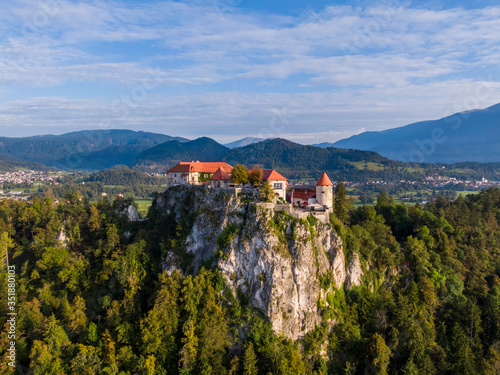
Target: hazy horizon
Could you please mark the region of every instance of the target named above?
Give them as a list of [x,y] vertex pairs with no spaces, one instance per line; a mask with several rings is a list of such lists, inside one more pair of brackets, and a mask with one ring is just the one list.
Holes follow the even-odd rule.
[[367,130],[374,131],[398,127],[419,121],[435,119],[473,108],[483,108],[498,103],[500,47],[500,8],[495,2],[436,1],[415,4],[401,1],[355,2],[318,0],[307,3],[281,0],[276,2],[228,0],[83,2],[67,1],[18,2],[6,4],[0,18],[4,37],[0,44],[0,126],[2,136],[26,136],[51,133],[60,134],[79,130],[116,128],[153,132],[194,139],[203,134],[225,144],[248,136],[264,138],[279,137],[306,144],[333,142]]

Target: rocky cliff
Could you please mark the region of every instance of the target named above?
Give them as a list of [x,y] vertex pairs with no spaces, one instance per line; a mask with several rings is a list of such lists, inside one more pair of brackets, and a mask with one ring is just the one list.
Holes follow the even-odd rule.
[[[184,245],[186,252],[193,257],[192,268],[195,273],[202,265],[218,266],[227,282],[234,290],[238,289],[247,295],[252,305],[262,311],[271,321],[275,331],[293,339],[298,339],[321,323],[321,311],[319,306],[324,305],[327,293],[342,286],[347,276],[344,254],[341,239],[329,225],[320,222],[311,217],[307,220],[296,219],[282,212],[275,212],[273,204],[251,202],[250,196],[227,189],[207,189],[199,187],[174,187],[157,196],[156,207],[165,214],[174,217],[176,221],[190,217],[190,228]],[[354,269],[359,265],[359,261],[349,265],[349,283],[355,285],[362,274]],[[165,269],[172,270],[180,267],[180,260],[170,253],[164,265]]]

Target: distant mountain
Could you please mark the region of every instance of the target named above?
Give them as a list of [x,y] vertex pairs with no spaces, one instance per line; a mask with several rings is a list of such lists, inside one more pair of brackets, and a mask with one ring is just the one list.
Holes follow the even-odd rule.
[[[164,172],[180,161],[225,161],[232,165],[243,164],[250,168],[255,164],[259,164],[263,168],[270,168],[277,169],[289,179],[314,179],[319,177],[322,172],[327,172],[332,179],[347,179],[351,181],[365,181],[369,179],[377,179],[388,181],[398,181],[402,179],[422,179],[424,175],[440,173],[449,169],[442,170],[442,165],[415,163],[405,163],[388,159],[375,152],[329,147],[324,148],[308,145],[302,145],[283,139],[271,139],[241,147],[230,149],[209,138],[204,137],[187,142],[170,141],[141,152],[136,159],[135,167],[145,171]],[[473,164],[469,163],[456,167],[474,171],[474,177],[494,176],[500,165],[490,164]]]
[[[130,161],[142,151],[168,141],[176,140],[182,142],[188,139],[147,132],[126,130],[112,130],[93,130],[73,132],[61,135],[48,135],[19,138],[0,137],[0,152],[14,157],[23,161],[33,161],[64,169],[102,169],[110,167],[123,158]],[[122,162],[118,164],[126,164]]]
[[[349,172],[351,176],[384,176],[390,170],[403,163],[394,162],[374,152],[367,151],[349,150],[334,148],[322,148],[309,145],[302,145],[283,139],[277,138],[230,150],[225,156],[223,160],[231,164],[241,163],[250,167],[254,164],[259,164],[264,168],[272,168],[277,169],[289,178],[305,178],[310,177],[314,178],[324,171],[328,172],[333,178],[346,178]],[[370,170],[365,170],[361,163],[370,163],[376,165],[381,172]],[[395,174],[390,180],[400,175]]]
[[245,138],[229,143],[223,145],[231,149],[239,147],[243,147],[252,144],[261,142],[265,140],[264,138],[249,137],[245,137]]
[[[144,145],[122,145],[120,146],[111,146],[102,150],[90,153],[88,155],[84,155],[77,165],[78,165],[77,169],[92,170],[97,170],[101,171],[105,169],[111,168],[116,165],[123,165],[130,166],[135,164],[136,159],[141,152],[148,149],[148,147]],[[62,159],[61,163],[65,161]]]
[[313,146],[320,147],[320,148],[335,147],[334,144],[335,143],[327,142],[323,142],[318,144],[313,144]]
[[203,137],[195,140],[186,142],[172,141],[166,142],[141,152],[137,157],[135,161],[136,165],[142,169],[153,169],[158,170],[158,168],[167,169],[172,166],[181,161],[190,161],[197,160],[206,162],[217,161],[221,160],[227,153],[230,149],[209,138]]
[[[284,139],[271,139],[241,147],[230,149],[209,138],[204,137],[187,142],[170,141],[141,152],[137,157],[135,167],[145,171],[164,172],[180,161],[225,161],[233,165],[238,164],[243,164],[250,168],[255,164],[259,164],[262,168],[272,168],[278,170],[289,178],[316,178],[324,171],[328,172],[333,179],[344,178],[359,179],[363,177],[374,177],[392,179],[407,175],[405,171],[398,172],[397,167],[403,164],[389,160],[374,152],[328,148],[301,145]],[[370,168],[366,167],[367,162]]]
[[455,114],[438,120],[418,122],[402,127],[376,132],[366,132],[334,143],[334,147],[375,151],[388,158],[401,161],[443,163],[474,162],[500,162],[500,103],[486,109],[469,111]]

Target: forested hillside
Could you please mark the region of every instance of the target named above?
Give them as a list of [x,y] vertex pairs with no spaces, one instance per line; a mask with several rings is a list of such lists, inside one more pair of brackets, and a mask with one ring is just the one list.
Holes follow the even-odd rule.
[[258,143],[230,150],[222,159],[230,164],[242,163],[250,167],[254,164],[259,164],[266,168],[273,168],[278,170],[290,179],[300,179],[315,178],[325,171],[334,179],[347,179],[351,181],[365,181],[369,179],[378,179],[386,181],[413,180],[423,180],[425,176],[433,176],[437,175],[453,177],[460,179],[480,179],[484,177],[493,180],[497,180],[500,169],[500,163],[462,163],[449,165],[424,163],[406,163],[388,159],[375,152],[331,147],[323,148],[307,145],[302,145],[283,139],[270,139]]
[[221,160],[228,151],[228,148],[207,137],[202,137],[195,140],[187,142],[171,141],[160,144],[144,151],[138,155],[135,161],[136,166],[146,170],[150,170],[164,172],[176,164],[181,161],[188,161],[197,160],[207,162],[212,162]]
[[298,144],[284,139],[269,139],[235,148],[228,148],[209,138],[203,137],[190,141],[183,138],[151,133],[125,130],[97,130],[70,133],[58,136],[49,135],[36,137],[16,138],[0,137],[0,170],[11,171],[20,168],[43,170],[51,166],[67,171],[81,172],[88,171],[98,171],[119,166],[125,166],[147,172],[163,173],[180,161],[225,161],[232,165],[244,164],[249,168],[258,163],[265,168],[277,169],[289,179],[315,180],[318,175],[326,171],[331,178],[360,182],[370,180],[382,180],[388,182],[404,180],[420,181],[429,176],[442,176],[453,177],[463,180],[480,180],[484,177],[496,181],[500,173],[500,163],[482,163],[466,162],[455,164],[408,163],[388,159],[375,152],[331,147],[319,147]]
[[60,135],[48,135],[19,138],[0,137],[0,152],[22,161],[37,162],[67,170],[78,169],[88,169],[93,170],[109,168],[116,164],[129,164],[142,151],[158,144],[173,140],[185,141],[185,138],[166,136],[168,135],[138,131],[110,129],[104,130],[92,130],[72,132]]
[[47,171],[56,170],[56,168],[48,167],[40,163],[34,162],[29,162],[20,160],[10,155],[6,154],[0,153],[0,172],[12,172],[17,171],[21,169],[28,170],[43,171]]
[[[3,199],[0,203],[0,251],[3,265],[8,251],[10,264],[16,266],[17,320],[17,359],[23,373],[29,368],[36,374],[383,374],[496,374],[500,366],[500,262],[499,253],[500,189],[490,189],[453,201],[439,199],[425,207],[394,204],[386,194],[381,194],[376,205],[353,209],[337,194],[336,213],[331,215],[331,224],[342,238],[348,263],[354,253],[359,254],[364,274],[361,286],[349,289],[338,286],[322,306],[324,323],[295,343],[276,335],[260,312],[252,308],[245,293],[230,291],[218,269],[202,268],[194,275],[191,264],[192,255],[185,252],[185,240],[195,219],[190,215],[176,217],[152,206],[147,221],[129,222],[123,212],[132,202],[122,199],[91,204],[77,194],[69,194],[61,204],[55,205],[50,198],[27,203]],[[15,373],[7,365],[6,293],[2,293],[0,303],[2,331],[0,335],[0,373]],[[170,253],[182,259],[182,272],[162,272],[162,263]],[[229,244],[233,234],[228,232],[218,243],[223,247]],[[6,291],[6,274],[2,268],[0,287]],[[281,231],[282,215],[272,230]],[[332,319],[337,323],[330,332],[327,328]],[[324,279],[325,291],[332,281]],[[307,223],[314,229],[314,219]]]
[[86,179],[85,177],[85,182],[101,182],[107,185],[127,185],[131,186],[140,185],[153,185],[157,184],[158,180],[157,178],[148,175],[138,170],[132,170],[125,167],[121,168],[110,169],[90,174]]

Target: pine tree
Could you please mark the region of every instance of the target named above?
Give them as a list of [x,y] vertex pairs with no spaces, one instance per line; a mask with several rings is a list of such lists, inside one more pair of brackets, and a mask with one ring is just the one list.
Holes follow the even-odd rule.
[[269,182],[270,181],[264,181],[260,187],[259,191],[261,200],[266,201],[272,201],[275,197],[275,195],[274,190]]
[[183,346],[179,353],[180,354],[179,367],[180,365],[179,372],[181,374],[190,374],[195,364],[197,350],[198,344],[198,338],[195,334],[195,324],[191,318],[184,325],[183,330],[184,336],[181,340]]
[[376,333],[371,337],[371,342],[369,346],[369,354],[371,358],[371,365],[374,373],[382,375],[387,375],[387,368],[390,361],[391,351],[387,345],[383,337]]
[[243,359],[243,364],[244,368],[243,375],[257,375],[258,373],[257,364],[257,360],[253,345],[251,342],[246,346]]
[[347,205],[346,192],[344,184],[342,180],[339,180],[335,191],[334,204],[334,212],[340,221],[345,224],[348,218]]

